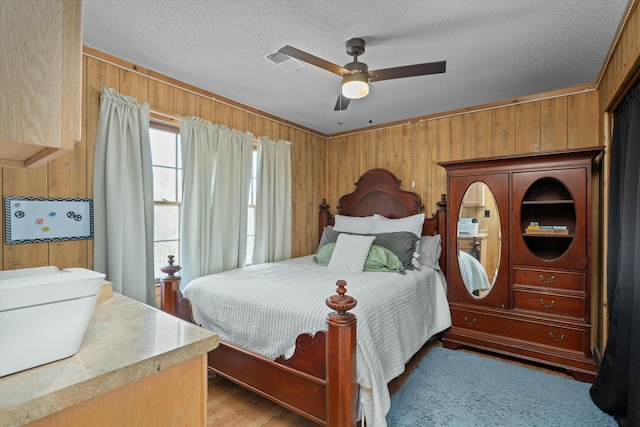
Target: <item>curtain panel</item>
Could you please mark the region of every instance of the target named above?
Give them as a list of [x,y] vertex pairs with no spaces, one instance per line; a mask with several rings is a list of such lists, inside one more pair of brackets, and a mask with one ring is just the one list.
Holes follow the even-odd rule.
[[610,174],[607,272],[609,312],[609,332],[607,344],[598,376],[590,391],[593,400],[600,409],[613,415],[620,426],[640,426],[640,217],[640,123],[640,86],[636,84],[615,113],[613,135],[610,151]]
[[122,95],[112,88],[102,88],[94,161],[94,269],[106,274],[107,279],[113,282],[114,291],[155,307],[155,284],[153,266],[153,235],[154,229],[153,204],[153,182],[151,153],[149,137],[149,104],[141,104],[134,98]]
[[291,143],[286,141],[273,141],[266,137],[259,137],[258,141],[256,183],[257,192],[256,197],[256,214],[255,239],[252,263],[257,264],[282,260],[291,258],[292,220],[291,147]]
[[246,258],[248,201],[252,162],[253,133],[230,129],[196,117],[180,117],[180,130],[183,178],[183,193],[180,246],[183,286],[195,278],[244,266]]

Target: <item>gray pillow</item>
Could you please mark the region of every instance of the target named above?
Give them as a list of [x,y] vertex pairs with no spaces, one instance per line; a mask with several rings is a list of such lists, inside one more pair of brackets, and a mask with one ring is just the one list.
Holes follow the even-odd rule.
[[[414,233],[405,231],[400,232],[378,233],[367,234],[377,237],[372,244],[380,246],[388,249],[395,254],[402,263],[405,269],[410,270],[414,269],[412,262],[413,255],[415,251],[416,243],[419,239]],[[324,244],[336,242],[338,236],[342,233],[326,227],[321,240]]]
[[[333,226],[329,225],[324,228],[318,247],[314,253],[318,253],[321,248],[325,245],[330,242],[328,239],[329,233],[333,230]],[[331,241],[336,243],[336,240]],[[336,238],[337,240],[337,235]]]

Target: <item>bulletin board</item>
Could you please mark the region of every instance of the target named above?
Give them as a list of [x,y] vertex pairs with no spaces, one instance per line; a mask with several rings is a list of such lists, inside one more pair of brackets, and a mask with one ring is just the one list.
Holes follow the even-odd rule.
[[5,227],[5,242],[11,244],[93,239],[93,199],[64,198],[5,197],[4,211]]

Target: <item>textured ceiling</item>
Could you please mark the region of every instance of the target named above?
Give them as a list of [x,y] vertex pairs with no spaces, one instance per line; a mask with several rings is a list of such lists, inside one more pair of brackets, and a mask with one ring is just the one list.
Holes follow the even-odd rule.
[[[83,0],[83,32],[85,45],[322,133],[330,134],[442,112],[586,84],[595,84],[628,4],[626,0],[305,0]],[[346,112],[333,111],[340,87],[340,76],[310,65],[289,73],[266,59],[266,55],[288,44],[341,66],[351,61],[344,48],[345,40],[360,36],[367,41],[366,52],[358,59],[375,69],[443,60],[447,61],[447,73],[374,82],[369,96],[351,102]]]

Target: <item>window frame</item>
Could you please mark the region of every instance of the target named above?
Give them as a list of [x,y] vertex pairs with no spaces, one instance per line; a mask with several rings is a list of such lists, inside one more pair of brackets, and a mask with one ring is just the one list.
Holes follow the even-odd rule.
[[[170,255],[175,255],[176,259],[180,260],[180,245],[181,239],[180,220],[182,213],[182,190],[179,175],[182,174],[182,166],[180,162],[180,132],[179,127],[160,122],[152,119],[149,123],[149,128],[166,132],[171,133],[175,135],[175,166],[158,165],[154,163],[152,157],[152,169],[159,168],[174,170],[174,182],[176,194],[176,200],[156,200],[154,195],[154,213],[155,211],[155,206],[176,206],[178,210],[177,239],[156,239],[155,230],[154,231],[153,246],[154,244],[154,261],[161,254],[155,254],[156,243],[177,242],[177,253]],[[159,284],[161,272],[158,268],[154,268],[155,283]],[[171,254],[162,254],[163,257]],[[152,143],[150,136],[150,144]]]

